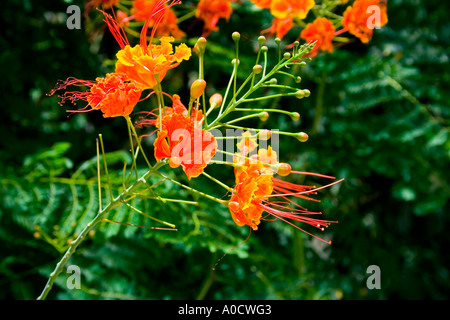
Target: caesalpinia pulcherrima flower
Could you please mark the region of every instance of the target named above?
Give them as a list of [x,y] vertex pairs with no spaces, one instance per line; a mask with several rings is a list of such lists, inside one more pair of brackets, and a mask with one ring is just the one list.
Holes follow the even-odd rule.
[[220,18],[224,18],[228,21],[232,13],[232,9],[231,2],[235,0],[200,0],[197,6],[196,17],[204,21],[203,36],[206,37],[212,32],[218,30],[217,24]]
[[291,16],[287,16],[287,17],[283,19],[275,18],[273,19],[271,27],[262,31],[261,34],[267,34],[270,38],[270,36],[274,35],[278,38],[281,39],[293,28],[294,24],[293,19]]
[[[174,12],[171,8],[169,8],[162,12],[164,16],[160,22],[157,29],[155,33],[155,37],[168,36],[172,36],[176,39],[181,39],[185,37],[185,33],[178,28],[177,22],[177,18]],[[126,19],[129,20],[133,19],[137,21],[146,21],[148,17],[152,14],[152,10],[157,0],[133,0],[131,11],[131,15]],[[156,20],[158,20],[158,15],[154,15],[148,27],[153,27]]]
[[[304,172],[292,171],[290,165],[286,163],[278,163],[276,152],[272,150],[270,146],[266,149],[261,149],[250,157],[246,157],[248,149],[244,146],[251,144],[247,135],[238,146],[240,153],[235,155],[235,186],[228,204],[230,212],[235,223],[239,226],[249,225],[253,230],[257,230],[261,220],[265,220],[264,212],[276,219],[279,219],[323,241],[326,241],[306,231],[289,221],[290,220],[302,222],[313,226],[321,230],[337,221],[329,221],[311,217],[322,213],[318,212],[311,212],[294,202],[290,197],[316,201],[316,199],[309,197],[318,190],[340,182],[340,180],[322,187],[300,185],[284,181],[275,177],[275,173],[282,176],[286,176],[290,174],[302,174],[334,179],[334,177]],[[273,198],[282,199],[277,201],[269,201]]]
[[281,39],[294,27],[294,19],[298,19],[302,20],[305,19],[309,11],[315,6],[315,0],[251,0],[255,5],[261,8],[265,8],[270,9],[271,14],[275,17],[270,28],[263,30],[262,33],[268,34],[268,36],[276,35],[276,37]]
[[[85,108],[78,110],[69,110],[69,112],[82,112],[94,110],[101,110],[104,117],[128,116],[133,110],[136,104],[139,102],[142,91],[142,86],[138,83],[127,80],[126,74],[110,73],[104,78],[97,77],[95,81],[81,80],[71,77],[64,81],[59,83],[49,94],[53,94],[58,90],[64,90],[70,86],[77,86],[90,88],[88,91],[68,91],[61,95],[62,103],[68,101],[75,103],[79,100],[89,102]],[[86,108],[91,107],[91,109]]]
[[272,0],[270,4],[270,10],[271,14],[277,18],[281,19],[285,19],[286,17],[291,16],[302,20],[305,19],[309,11],[313,8],[315,4],[315,0]]
[[172,108],[166,106],[165,111],[161,119],[159,117],[151,122],[159,129],[154,145],[154,154],[157,162],[164,158],[169,159],[169,165],[174,168],[181,165],[189,180],[200,175],[213,157],[217,149],[217,143],[213,135],[201,128],[203,116],[201,111],[193,109],[189,115],[187,108],[182,104],[179,96],[174,94]]
[[[140,44],[131,47],[126,36],[119,23],[110,15],[104,12],[106,22],[110,30],[122,49],[117,54],[116,72],[126,74],[128,78],[142,84],[145,89],[150,89],[155,87],[165,76],[168,70],[176,67],[184,60],[188,60],[191,55],[191,49],[184,44],[181,44],[174,49],[171,43],[175,39],[172,37],[161,37],[159,45],[152,44],[153,38],[161,21],[163,21],[165,14],[170,7],[180,2],[179,0],[172,0],[168,5],[166,1],[155,1],[151,11],[141,31],[140,38]],[[149,44],[147,41],[147,32],[151,22],[152,27]]]
[[313,22],[308,24],[302,31],[300,35],[301,38],[306,40],[306,42],[316,42],[316,43],[313,49],[309,54],[310,58],[316,55],[318,51],[322,51],[333,52],[333,46],[332,41],[335,32],[335,28],[331,21],[326,18],[316,18]]
[[[343,27],[342,31],[347,31],[360,39],[364,43],[368,43],[371,39],[373,34],[373,27],[379,27],[383,26],[388,22],[386,2],[378,0],[356,0],[352,6],[348,6],[343,15],[342,23]],[[370,20],[374,13],[367,9],[371,6],[378,6],[380,14],[378,22],[377,19]],[[371,23],[372,28],[368,28]]]

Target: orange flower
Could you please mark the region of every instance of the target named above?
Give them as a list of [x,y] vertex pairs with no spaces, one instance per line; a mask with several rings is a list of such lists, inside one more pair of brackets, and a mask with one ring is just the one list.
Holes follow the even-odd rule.
[[[387,13],[387,9],[385,1],[373,0],[356,0],[352,6],[348,6],[343,15],[342,24],[344,28],[343,30],[349,32],[360,39],[362,43],[367,43],[371,40],[373,33],[373,27],[382,27],[388,22]],[[378,6],[380,14],[378,18],[373,19],[373,15],[377,13],[370,10],[369,6]]]
[[315,0],[272,0],[270,6],[270,10],[272,14],[277,18],[281,19],[285,19],[286,17],[291,16],[295,17],[299,19],[305,19],[309,11],[313,8],[315,4]]
[[249,0],[253,3],[258,7],[263,9],[267,9],[270,8],[271,2],[273,0]]
[[211,32],[218,30],[217,23],[220,18],[224,18],[228,21],[231,15],[232,11],[231,0],[201,0],[198,4],[196,13],[196,17],[204,21],[203,33],[203,37],[207,37]]
[[[159,25],[170,7],[180,2],[179,0],[173,0],[167,6],[167,1],[155,1],[151,11],[141,31],[140,40],[140,44],[131,47],[126,37],[124,32],[117,21],[107,13],[103,12],[105,16],[105,20],[111,32],[119,44],[121,49],[117,54],[116,73],[124,73],[131,79],[142,84],[144,89],[153,88],[164,78],[168,70],[176,67],[184,60],[188,60],[191,55],[191,49],[184,44],[181,44],[174,49],[171,43],[175,39],[172,37],[164,37],[160,38],[160,46],[151,43]],[[147,42],[147,31],[153,18],[154,20],[149,44]]]
[[269,37],[275,34],[277,38],[281,39],[292,29],[293,25],[293,20],[292,16],[287,16],[287,17],[283,19],[275,18],[273,19],[271,27],[262,31],[262,34],[267,33]]
[[[126,116],[130,114],[139,100],[142,92],[142,87],[137,83],[133,81],[127,81],[127,76],[123,74],[111,73],[104,78],[96,78],[96,81],[79,80],[71,77],[59,84],[52,90],[51,94],[58,90],[65,89],[69,86],[85,86],[91,89],[85,92],[77,91],[66,92],[59,97],[62,99],[61,104],[67,101],[74,103],[78,100],[82,100],[88,102],[87,106],[80,110],[68,110],[71,112],[82,112],[94,110],[101,110],[104,117]],[[93,109],[84,110],[90,106]]]
[[154,151],[156,160],[159,161],[164,158],[168,158],[171,167],[176,167],[181,165],[189,180],[190,178],[199,176],[215,154],[217,147],[217,143],[213,135],[201,128],[201,123],[203,119],[201,112],[194,109],[189,117],[188,111],[182,103],[177,95],[174,95],[172,108],[167,107],[161,120],[158,119],[154,122],[157,127],[161,121],[162,126],[154,143]]
[[326,18],[322,17],[314,20],[314,22],[308,24],[301,32],[300,37],[308,42],[313,42],[317,41],[313,49],[309,54],[309,56],[315,56],[319,50],[324,51],[332,52],[333,50],[332,40],[335,32],[335,28],[331,21]]
[[[266,219],[261,215],[265,212],[274,217],[292,225],[297,228],[323,241],[324,240],[304,230],[288,221],[288,219],[309,224],[322,230],[336,221],[330,221],[313,218],[309,216],[321,214],[318,212],[311,212],[289,199],[290,196],[308,200],[319,201],[308,196],[323,188],[328,187],[342,181],[340,180],[318,188],[311,186],[300,185],[284,181],[274,177],[273,174],[278,167],[283,167],[283,176],[287,173],[304,174],[333,179],[335,178],[318,174],[305,172],[291,171],[288,164],[280,164],[276,161],[276,153],[269,148],[266,150],[261,148],[258,153],[243,161],[237,161],[235,172],[236,184],[228,204],[233,220],[239,226],[249,225],[253,230],[257,230],[261,221]],[[281,201],[269,201],[274,197],[278,197],[282,199]],[[272,165],[266,165],[267,161],[271,161]],[[239,159],[238,155],[235,159]]]
[[[177,18],[174,12],[170,7],[166,11],[162,12],[163,17],[159,24],[158,28],[155,34],[156,37],[167,36],[172,35],[176,39],[180,39],[185,37],[185,33],[178,28],[177,22]],[[131,10],[131,15],[129,19],[133,19],[133,18],[137,21],[146,21],[151,14],[154,6],[157,0],[134,0]],[[159,17],[159,15],[155,15],[151,20],[149,27],[152,27]]]

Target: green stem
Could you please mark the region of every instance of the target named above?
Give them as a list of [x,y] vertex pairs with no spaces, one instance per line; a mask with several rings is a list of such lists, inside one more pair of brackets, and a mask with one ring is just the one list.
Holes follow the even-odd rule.
[[79,245],[83,242],[91,230],[95,228],[96,225],[102,221],[104,217],[123,202],[126,196],[133,192],[138,187],[145,182],[146,179],[152,174],[156,173],[158,169],[167,163],[167,161],[160,161],[140,178],[133,183],[130,187],[113,200],[104,208],[97,215],[93,220],[89,222],[79,235],[71,244],[62,258],[57,264],[54,270],[50,275],[45,287],[37,300],[44,300],[50,291],[58,275],[62,272],[65,265],[70,258],[74,253]]
[[125,116],[126,119],[129,127],[130,127],[137,141],[139,148],[140,149],[143,156],[149,168],[153,168],[152,167],[142,147],[140,139],[138,136],[134,127],[129,116]]

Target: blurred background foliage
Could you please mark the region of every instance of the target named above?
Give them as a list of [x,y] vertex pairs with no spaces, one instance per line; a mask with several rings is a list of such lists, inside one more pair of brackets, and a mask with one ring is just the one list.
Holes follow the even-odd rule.
[[[280,139],[280,158],[298,170],[324,173],[346,179],[343,183],[320,192],[321,204],[309,208],[323,211],[327,219],[340,221],[322,234],[334,243],[329,246],[281,222],[263,222],[246,243],[235,248],[216,264],[226,251],[246,239],[249,230],[234,225],[227,209],[165,182],[155,189],[161,197],[199,201],[199,206],[147,200],[136,200],[136,206],[158,218],[176,224],[178,232],[157,231],[104,223],[82,244],[69,262],[82,268],[82,290],[68,290],[64,271],[49,295],[52,299],[449,299],[450,290],[448,246],[449,208],[449,58],[450,26],[446,1],[390,0],[388,4],[388,25],[376,31],[368,46],[355,40],[330,54],[320,55],[305,67],[294,71],[304,79],[298,86],[311,90],[311,96],[302,100],[287,98],[267,102],[301,114],[301,120],[296,122],[274,114],[266,122],[248,123],[259,127],[308,132],[310,139],[304,144],[283,135]],[[65,24],[67,6],[82,1],[5,1],[0,13],[4,26],[0,32],[0,84],[3,102],[0,111],[0,253],[0,299],[36,299],[68,244],[97,211],[95,140],[100,132],[103,136],[111,177],[120,185],[123,162],[129,160],[127,132],[123,119],[103,119],[99,111],[68,116],[56,97],[46,97],[57,80],[72,76],[82,79],[93,79],[111,70],[117,45],[109,32],[92,39],[92,29],[68,30]],[[220,20],[220,32],[212,33],[208,40],[205,72],[209,94],[224,91],[231,68],[234,47],[230,36],[233,31],[241,32],[241,64],[243,72],[252,67],[259,31],[270,26],[271,15],[244,1],[227,22]],[[187,98],[189,81],[195,78],[198,68],[195,56],[167,75],[163,83],[166,92]],[[153,223],[123,206],[114,211],[111,220],[149,226]],[[378,265],[381,270],[381,290],[367,290],[368,265]],[[179,26],[190,35],[191,46],[201,34],[202,23],[189,18]],[[233,186],[233,171],[212,164],[206,172]],[[217,186],[200,177],[189,184],[219,197],[225,196]],[[282,41],[285,46],[297,38],[299,30],[294,29]],[[277,55],[272,37],[267,43],[274,59]],[[187,10],[193,1],[185,1],[180,10]],[[173,176],[184,178],[180,170],[172,170]],[[303,183],[302,177],[290,177],[291,181]],[[316,179],[307,178],[307,183],[321,183]],[[145,143],[151,151],[152,137]],[[137,108],[142,111],[148,106],[144,103]]]

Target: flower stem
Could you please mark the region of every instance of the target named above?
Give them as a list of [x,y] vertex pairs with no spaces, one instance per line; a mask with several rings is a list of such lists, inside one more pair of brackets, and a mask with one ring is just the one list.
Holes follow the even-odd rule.
[[79,245],[83,242],[91,230],[94,229],[97,224],[103,220],[106,215],[119,205],[123,203],[126,196],[134,192],[135,189],[145,182],[145,181],[151,174],[155,174],[159,168],[166,164],[168,161],[162,160],[156,164],[139,179],[134,182],[128,189],[124,191],[111,201],[103,210],[99,211],[96,217],[86,225],[79,235],[71,244],[61,259],[57,264],[53,272],[49,274],[49,278],[42,292],[36,300],[44,300],[50,292],[55,281],[58,276],[62,271],[67,262],[74,253]]
[[142,147],[140,139],[138,136],[134,127],[129,116],[125,116],[126,119],[129,127],[130,127],[136,139],[142,154],[149,168],[153,168],[152,167]]

